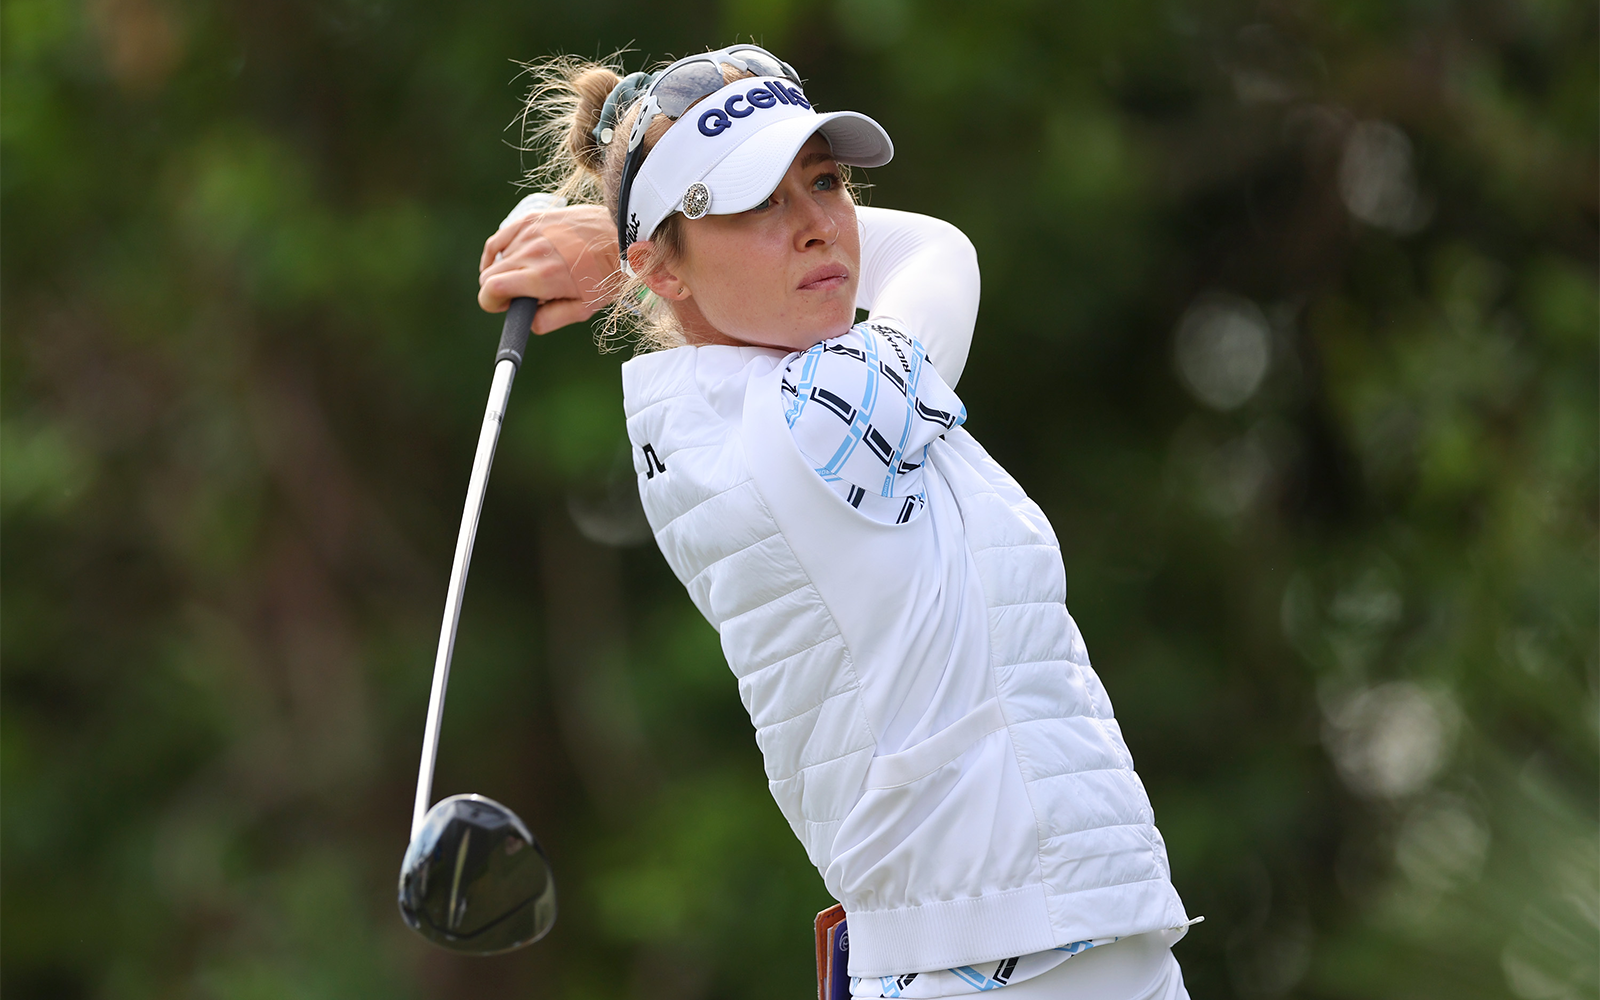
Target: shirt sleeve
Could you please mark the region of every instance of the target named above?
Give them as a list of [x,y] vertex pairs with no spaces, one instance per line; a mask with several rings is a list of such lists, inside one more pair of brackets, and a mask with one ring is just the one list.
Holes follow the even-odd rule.
[[969,354],[980,296],[980,277],[975,249],[965,235],[953,225],[929,216],[861,205],[857,210],[861,239],[862,270],[856,306],[868,311],[870,319],[905,331],[924,345],[929,360],[949,387],[956,386]]
[[965,406],[928,361],[924,345],[896,329],[869,321],[790,359],[781,385],[786,418],[799,450],[834,491],[868,517],[888,523],[903,523],[914,518],[924,505],[923,472],[928,444],[965,420]]

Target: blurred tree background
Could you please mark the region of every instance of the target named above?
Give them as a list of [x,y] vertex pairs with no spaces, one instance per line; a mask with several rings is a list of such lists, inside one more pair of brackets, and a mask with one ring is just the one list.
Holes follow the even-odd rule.
[[1045,507],[1061,536],[1076,614],[1147,782],[1189,912],[1207,917],[1177,949],[1194,997],[1575,999],[1598,993],[1597,698],[1597,11],[1575,0],[1340,0],[1336,2],[785,0],[424,3],[419,0],[7,0],[3,9],[3,477],[3,928],[0,987],[8,998],[795,998],[812,994],[810,916],[830,902],[766,792],[760,758],[714,637],[641,529],[620,409],[618,361],[577,328],[539,341],[517,385],[481,532],[445,725],[437,794],[478,790],[518,809],[553,855],[564,910],[546,942],[513,956],[471,961],[434,950],[401,926],[394,902],[444,585],[500,322],[475,310],[477,252],[517,194],[518,60],[634,46],[633,65],[753,36],[798,65],[819,105],[872,113],[896,136],[897,160],[867,176],[869,201],[949,218],[977,243],[986,291],[963,391],[975,432]]

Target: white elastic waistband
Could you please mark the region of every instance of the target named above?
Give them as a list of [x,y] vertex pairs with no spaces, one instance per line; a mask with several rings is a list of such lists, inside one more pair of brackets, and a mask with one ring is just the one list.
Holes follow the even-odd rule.
[[852,912],[848,914],[851,945],[849,972],[854,977],[885,976],[924,971],[1045,950],[1054,946],[1044,886],[1036,885],[981,896],[886,910]]

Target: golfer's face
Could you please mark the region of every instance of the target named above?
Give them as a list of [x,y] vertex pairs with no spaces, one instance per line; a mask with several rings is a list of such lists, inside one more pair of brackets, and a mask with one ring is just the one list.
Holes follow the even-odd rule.
[[799,351],[847,331],[853,323],[859,271],[860,248],[854,203],[843,182],[826,139],[817,134],[803,146],[776,189],[762,205],[737,215],[710,215],[698,220],[685,220],[685,253],[676,270],[702,315],[721,334],[741,342]]

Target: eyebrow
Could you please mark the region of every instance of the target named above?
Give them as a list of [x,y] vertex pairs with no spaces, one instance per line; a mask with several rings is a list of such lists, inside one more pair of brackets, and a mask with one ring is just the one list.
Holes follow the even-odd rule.
[[815,150],[802,156],[799,164],[801,168],[805,168],[822,161],[830,161],[834,160],[831,150],[827,151]]

